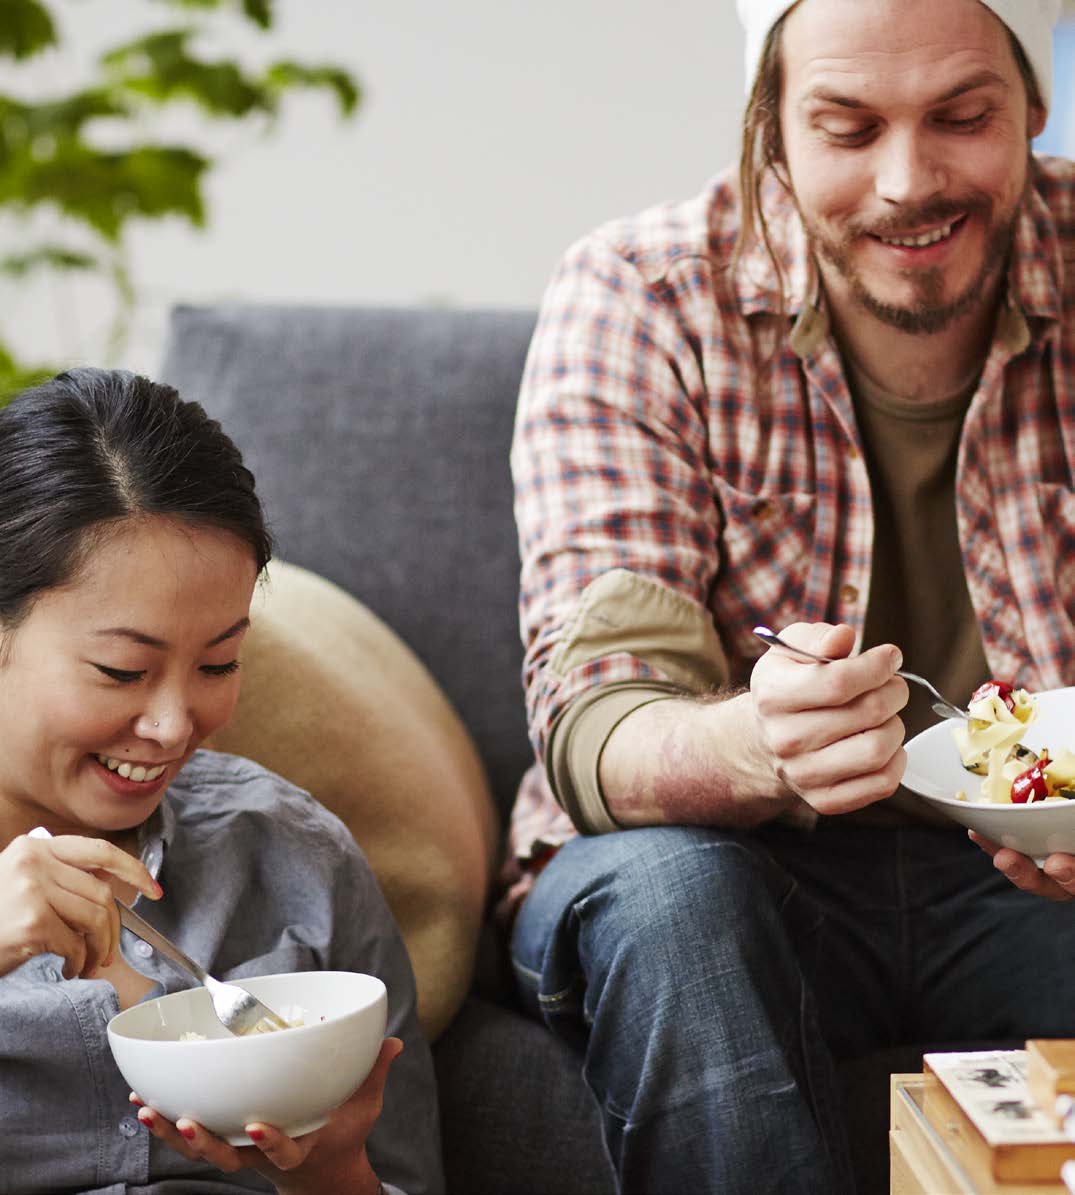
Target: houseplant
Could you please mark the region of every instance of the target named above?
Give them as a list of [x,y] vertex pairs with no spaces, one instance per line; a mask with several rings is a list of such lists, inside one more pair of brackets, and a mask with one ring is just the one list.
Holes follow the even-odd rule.
[[[338,66],[279,60],[252,70],[233,57],[213,57],[202,49],[213,21],[238,20],[267,32],[274,23],[274,0],[144,0],[148,16],[172,8],[176,23],[111,45],[95,60],[90,78],[44,98],[31,100],[0,90],[0,214],[16,232],[0,250],[0,279],[20,284],[43,271],[55,273],[91,272],[107,281],[114,309],[103,359],[119,356],[139,287],[129,262],[129,231],[141,221],[179,216],[198,229],[206,225],[205,179],[218,162],[212,151],[154,129],[154,119],[176,104],[194,105],[205,122],[260,123],[270,130],[287,94],[299,88],[322,88],[334,95],[341,118],[352,116],[360,100],[359,86],[352,74]],[[0,57],[21,63],[63,45],[63,8],[72,0],[0,0]],[[54,364],[24,360],[0,314],[0,403],[26,385],[56,372]],[[108,0],[91,0],[105,11]]]

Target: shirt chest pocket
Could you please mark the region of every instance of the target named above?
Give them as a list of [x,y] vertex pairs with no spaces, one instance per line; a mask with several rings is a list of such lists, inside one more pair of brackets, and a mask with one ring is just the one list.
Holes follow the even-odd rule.
[[715,497],[721,513],[720,560],[714,591],[715,603],[732,618],[757,618],[762,615],[775,626],[801,617],[804,593],[815,551],[817,507],[816,495],[801,492],[751,493],[736,489],[719,478],[715,479]]

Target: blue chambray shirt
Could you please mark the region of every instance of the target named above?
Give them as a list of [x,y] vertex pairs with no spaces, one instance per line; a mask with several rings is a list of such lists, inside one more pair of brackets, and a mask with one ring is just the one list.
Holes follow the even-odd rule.
[[[389,1192],[432,1195],[443,1191],[435,1082],[429,1049],[417,1021],[414,977],[400,935],[368,863],[342,822],[289,782],[242,758],[201,750],[192,757],[140,832],[141,859],[164,888],[160,902],[137,899],[137,912],[220,979],[312,969],[363,971],[382,978],[389,994],[388,1032],[402,1038],[406,1048],[391,1068],[382,1114],[367,1143],[371,1163]],[[63,980],[61,957],[37,956],[0,979],[0,1191],[6,1195],[209,1195],[274,1189],[253,1170],[228,1175],[177,1155],[140,1125],[108,1046],[105,1025],[120,1010],[115,989],[105,980]],[[151,948],[124,929],[121,948],[127,963],[157,982],[147,999],[187,987],[189,983]]]

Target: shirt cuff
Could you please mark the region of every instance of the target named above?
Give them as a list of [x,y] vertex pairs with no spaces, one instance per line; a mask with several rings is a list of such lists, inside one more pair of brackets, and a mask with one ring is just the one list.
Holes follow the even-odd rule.
[[612,832],[622,828],[609,811],[599,781],[600,758],[609,737],[622,720],[639,708],[655,701],[684,696],[680,686],[649,680],[621,682],[595,688],[568,707],[552,727],[546,755],[546,770],[553,792],[577,829],[584,833],[595,834]]

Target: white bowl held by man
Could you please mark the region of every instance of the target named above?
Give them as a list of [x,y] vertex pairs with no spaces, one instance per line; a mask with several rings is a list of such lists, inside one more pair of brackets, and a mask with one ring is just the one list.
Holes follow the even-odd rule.
[[[950,720],[930,727],[906,743],[908,762],[902,783],[957,822],[998,843],[1039,860],[1056,851],[1075,853],[1075,800],[1053,800],[1021,804],[997,804],[978,801],[982,777],[964,769],[953,735],[954,722]],[[1027,727],[1020,741],[1038,753],[1047,748],[1054,757],[1064,748],[1075,750],[1075,687],[1032,694],[1039,710],[1037,719]],[[964,801],[955,797],[960,790],[969,798]]]
[[[110,1048],[124,1079],[143,1101],[173,1122],[186,1116],[234,1145],[250,1144],[244,1126],[254,1122],[271,1124],[294,1138],[324,1125],[330,1112],[354,1092],[370,1072],[386,1033],[387,997],[384,983],[373,976],[350,972],[323,971],[252,977],[237,981],[273,1009],[288,1018],[300,1008],[305,1022],[299,1027],[239,1037],[230,1034],[215,1017],[207,991],[199,987],[138,1004],[116,1015],[107,1026]],[[201,1039],[179,1040],[183,1034],[199,1035]]]

